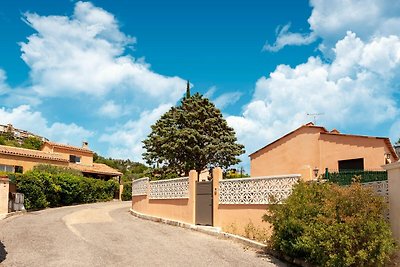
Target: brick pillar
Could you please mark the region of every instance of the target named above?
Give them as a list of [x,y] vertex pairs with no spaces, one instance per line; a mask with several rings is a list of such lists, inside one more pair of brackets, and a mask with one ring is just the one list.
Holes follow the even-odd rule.
[[8,213],[9,187],[9,180],[7,176],[0,176],[0,216]]
[[196,222],[196,183],[198,179],[198,174],[196,170],[191,170],[189,173],[189,196],[188,205],[191,210],[191,221],[188,223],[195,224]]
[[223,176],[222,169],[218,167],[213,169],[213,226],[219,227],[219,215],[218,211],[219,199],[219,181],[222,180]]

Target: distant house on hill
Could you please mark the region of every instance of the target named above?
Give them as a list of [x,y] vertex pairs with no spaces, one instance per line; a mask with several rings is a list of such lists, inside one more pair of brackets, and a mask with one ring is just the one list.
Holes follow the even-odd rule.
[[0,134],[11,134],[11,136],[20,142],[21,142],[25,139],[30,137],[34,137],[37,138],[42,141],[47,141],[49,140],[44,137],[40,136],[25,130],[14,128],[15,127],[11,124],[6,124],[8,125],[0,125]]
[[337,171],[348,170],[383,170],[381,166],[396,161],[399,159],[388,138],[347,134],[343,134],[336,130],[329,131],[323,127],[308,123],[289,133],[249,155],[250,159],[250,171],[252,177],[261,176],[297,173],[301,174],[304,179],[312,179],[325,172],[326,168]]
[[120,180],[122,173],[104,164],[93,163],[93,152],[88,147],[88,143],[84,142],[82,147],[78,147],[45,141],[40,150],[41,151],[7,146],[0,145],[0,171],[13,172],[18,172],[22,173],[32,169],[35,166],[41,164],[47,164],[76,169],[82,172],[84,176],[107,180],[112,179]]

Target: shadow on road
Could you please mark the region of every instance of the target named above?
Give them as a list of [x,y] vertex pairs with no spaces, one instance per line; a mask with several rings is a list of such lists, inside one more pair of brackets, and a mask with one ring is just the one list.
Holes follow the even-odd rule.
[[6,259],[7,252],[3,243],[0,240],[0,263]]
[[260,250],[256,252],[257,256],[258,257],[267,259],[270,262],[274,264],[278,267],[282,267],[293,266],[295,265],[292,265],[276,258],[272,255],[267,252],[267,251]]

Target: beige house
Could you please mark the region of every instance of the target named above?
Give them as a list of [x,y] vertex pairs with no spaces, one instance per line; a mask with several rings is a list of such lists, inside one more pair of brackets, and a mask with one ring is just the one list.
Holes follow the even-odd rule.
[[122,173],[104,164],[93,163],[93,151],[89,150],[88,145],[85,141],[82,147],[78,147],[50,142],[46,141],[42,146],[40,151],[14,147],[0,145],[0,171],[7,172],[18,172],[23,173],[31,169],[35,166],[41,164],[47,164],[76,169],[82,172],[85,176],[107,180],[112,179],[120,180]]
[[381,166],[399,160],[388,138],[347,134],[343,134],[336,130],[329,131],[323,127],[308,123],[289,133],[249,155],[250,159],[250,171],[252,177],[293,173],[297,173],[302,175],[303,179],[312,179],[325,172],[326,168],[333,171],[362,169],[363,170],[383,170]]

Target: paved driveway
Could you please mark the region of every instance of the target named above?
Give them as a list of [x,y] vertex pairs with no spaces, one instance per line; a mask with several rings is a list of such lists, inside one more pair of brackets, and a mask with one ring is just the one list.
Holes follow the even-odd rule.
[[145,266],[286,266],[277,261],[232,241],[219,239],[208,235],[190,230],[140,219],[129,215],[130,202],[108,202],[44,210],[10,218],[0,221],[0,266]]

